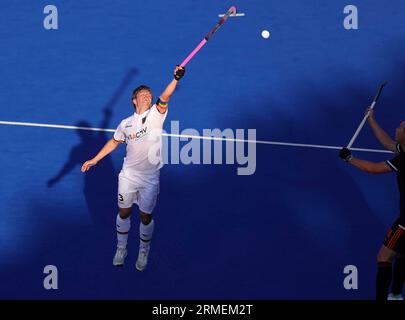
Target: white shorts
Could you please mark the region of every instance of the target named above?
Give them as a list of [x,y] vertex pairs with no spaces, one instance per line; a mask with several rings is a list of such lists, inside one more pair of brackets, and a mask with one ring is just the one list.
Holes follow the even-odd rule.
[[157,201],[157,197],[159,193],[159,182],[155,183],[150,183],[135,177],[128,178],[122,171],[119,175],[118,192],[118,208],[129,208],[133,206],[133,204],[137,204],[140,210],[144,213],[150,214],[152,213]]

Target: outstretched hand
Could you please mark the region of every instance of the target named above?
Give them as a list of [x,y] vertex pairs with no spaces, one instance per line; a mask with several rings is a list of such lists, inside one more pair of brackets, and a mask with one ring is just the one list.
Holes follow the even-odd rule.
[[339,153],[339,157],[345,161],[347,162],[351,160],[353,157],[350,150],[347,148],[345,147],[341,149]]
[[90,170],[91,167],[96,165],[97,163],[98,162],[92,159],[87,161],[82,165],[81,170],[81,172],[85,172]]
[[177,65],[174,71],[174,78],[178,81],[184,76],[185,72],[185,68],[178,65]]

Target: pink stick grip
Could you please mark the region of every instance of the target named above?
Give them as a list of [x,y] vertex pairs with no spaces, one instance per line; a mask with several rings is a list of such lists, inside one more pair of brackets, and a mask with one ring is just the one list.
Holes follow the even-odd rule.
[[186,65],[195,55],[207,42],[208,41],[204,38],[199,44],[189,55],[180,65],[182,67],[186,66]]

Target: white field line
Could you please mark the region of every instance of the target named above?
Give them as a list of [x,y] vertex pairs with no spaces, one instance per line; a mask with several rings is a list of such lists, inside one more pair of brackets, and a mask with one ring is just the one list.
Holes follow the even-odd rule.
[[[217,141],[222,141],[237,142],[250,143],[272,145],[313,148],[328,149],[340,150],[343,146],[332,146],[326,145],[308,144],[294,143],[273,141],[255,140],[234,139],[219,137],[188,135],[177,134],[163,133],[162,136],[190,139],[210,140]],[[59,129],[82,130],[97,131],[112,132],[116,131],[113,129],[96,128],[88,127],[84,127],[63,125],[47,124],[38,123],[22,122],[0,121],[0,125],[4,125],[25,126],[34,127],[55,128]],[[351,148],[351,150],[356,151],[366,152],[385,153],[392,153],[391,151],[375,149],[355,148]]]

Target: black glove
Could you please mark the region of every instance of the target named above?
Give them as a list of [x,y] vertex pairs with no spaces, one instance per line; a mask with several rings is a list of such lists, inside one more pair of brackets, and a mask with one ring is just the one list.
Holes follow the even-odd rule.
[[339,153],[339,157],[345,161],[347,162],[351,160],[353,157],[350,150],[347,148],[345,147],[341,149]]
[[174,77],[178,82],[184,75],[185,73],[185,69],[183,66],[182,68],[177,70],[176,72],[175,70]]

